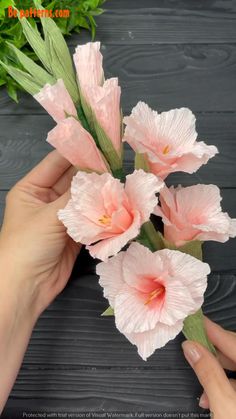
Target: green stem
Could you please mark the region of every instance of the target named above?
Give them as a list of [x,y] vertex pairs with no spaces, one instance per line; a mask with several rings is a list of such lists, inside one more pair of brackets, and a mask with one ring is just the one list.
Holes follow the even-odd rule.
[[149,244],[149,246],[150,250],[154,251],[159,250],[164,248],[163,243],[160,236],[157,232],[152,222],[150,220],[142,225],[142,233],[141,233],[144,238]]

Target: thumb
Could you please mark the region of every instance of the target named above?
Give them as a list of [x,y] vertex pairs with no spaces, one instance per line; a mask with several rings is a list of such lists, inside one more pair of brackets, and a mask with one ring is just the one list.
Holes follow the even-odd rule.
[[185,357],[195,372],[208,397],[209,401],[210,408],[215,412],[227,405],[231,401],[235,398],[235,395],[231,385],[223,369],[219,363],[214,355],[212,354],[205,348],[197,342],[189,341],[185,341],[182,345]]

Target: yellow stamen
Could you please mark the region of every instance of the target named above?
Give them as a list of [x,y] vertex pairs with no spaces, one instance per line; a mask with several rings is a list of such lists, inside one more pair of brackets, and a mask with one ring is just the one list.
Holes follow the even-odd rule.
[[163,286],[160,286],[160,287],[149,293],[149,297],[148,298],[144,304],[146,305],[148,304],[154,299],[162,294],[163,294],[163,293],[165,289]]
[[163,152],[164,155],[168,154],[170,150],[170,146],[169,145],[165,146],[165,147],[162,152]]
[[111,217],[105,214],[98,220],[101,224],[106,225],[110,225],[111,223]]

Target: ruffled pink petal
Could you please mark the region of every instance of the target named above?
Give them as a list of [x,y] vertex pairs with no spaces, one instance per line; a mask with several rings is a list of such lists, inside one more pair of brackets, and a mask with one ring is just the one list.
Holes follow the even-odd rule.
[[96,273],[100,276],[99,283],[104,289],[104,297],[107,298],[111,307],[114,307],[114,302],[117,295],[122,288],[124,284],[122,272],[122,265],[125,252],[120,252],[117,256],[110,259],[108,263],[100,262],[96,267]]
[[175,338],[181,331],[183,327],[183,321],[177,321],[174,326],[170,326],[160,323],[158,323],[154,329],[145,332],[139,333],[124,333],[127,339],[133,344],[137,346],[138,353],[144,361],[155,352],[155,350],[164,346],[171,340]]
[[236,231],[234,227],[235,223],[227,214],[222,212],[220,190],[216,185],[204,185],[201,184],[183,188],[163,188],[160,193],[160,198],[161,208],[156,206],[155,214],[161,216],[165,225],[164,230],[165,238],[177,246],[181,246],[188,241],[195,240],[213,240],[223,242],[236,235]]
[[60,122],[68,116],[72,116],[77,117],[77,112],[73,102],[66,88],[62,79],[60,79],[53,85],[47,84],[41,89],[39,93],[35,94],[34,97],[44,108],[52,117],[56,122]]
[[142,223],[148,221],[152,212],[157,204],[158,200],[156,193],[158,193],[164,185],[163,181],[152,174],[144,172],[143,170],[135,170],[132,174],[127,176],[126,179],[125,190],[130,202],[133,207],[138,209],[141,215]]
[[100,51],[100,42],[91,42],[77,47],[73,56],[74,61],[80,86],[82,90],[87,86],[98,86],[102,84],[104,78],[103,69],[102,65],[103,59],[102,55]]
[[208,146],[202,142],[196,143],[197,133],[195,127],[195,117],[191,111],[186,108],[176,109],[159,114],[151,109],[144,102],[139,102],[133,110],[130,116],[123,118],[126,126],[123,140],[129,143],[136,152],[143,153],[147,155],[150,171],[163,179],[169,174],[178,171],[185,171],[189,173],[195,172],[201,165],[205,163],[218,152],[217,148],[213,146]]
[[108,169],[101,154],[96,145],[92,137],[75,118],[70,117],[59,122],[57,126],[48,133],[47,141],[57,149],[62,156],[63,156],[73,164],[81,169],[91,170],[102,173],[108,171]]
[[75,208],[74,200],[69,200],[69,201],[65,208],[58,211],[58,217],[60,221],[64,224],[67,229],[68,234],[75,242],[85,244],[89,244],[93,243],[95,237],[99,237],[103,231],[103,229],[90,220],[88,219]]

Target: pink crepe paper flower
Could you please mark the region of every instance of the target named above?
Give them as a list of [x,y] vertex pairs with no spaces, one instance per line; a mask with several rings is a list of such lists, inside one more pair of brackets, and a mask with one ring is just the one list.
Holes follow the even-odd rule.
[[188,187],[169,188],[165,187],[160,191],[160,199],[161,207],[157,206],[155,214],[162,217],[164,224],[164,235],[167,240],[179,247],[189,241],[196,240],[204,241],[209,240],[223,242],[227,241],[230,237],[236,237],[236,219],[231,219],[227,213],[222,212],[220,190],[216,185],[205,185],[200,184]]
[[127,141],[136,152],[145,154],[149,165],[150,171],[164,179],[169,173],[180,171],[192,173],[198,170],[200,166],[207,163],[210,158],[219,152],[215,146],[209,146],[202,142],[197,142],[197,133],[195,129],[195,117],[191,111],[187,108],[175,109],[159,114],[151,109],[147,104],[140,102],[133,109],[131,115],[123,119],[126,126],[123,141]]
[[120,117],[120,100],[121,90],[117,78],[112,78],[104,81],[104,75],[102,65],[102,55],[100,52],[100,42],[96,42],[94,43],[89,43],[77,47],[74,56],[74,61],[81,93],[89,106],[90,106],[96,117],[97,121],[111,141],[116,151],[120,153],[121,149],[120,128],[121,124]]
[[39,93],[35,94],[34,97],[41,105],[52,117],[56,122],[60,122],[62,120],[67,117],[67,115],[73,116],[77,117],[77,112],[73,102],[66,88],[62,79],[60,79],[53,85],[47,84],[41,89]]
[[78,45],[75,50],[75,52],[73,56],[74,62],[76,69],[80,87],[83,91],[88,86],[97,86],[102,85],[104,78],[103,67],[102,65],[103,61],[103,57],[100,51],[100,42],[90,42],[84,45]]
[[142,170],[137,170],[132,174],[127,176],[125,185],[107,173],[100,175],[94,173],[88,174],[89,173],[78,172],[72,180],[71,193],[71,198],[66,207],[57,214],[59,218],[67,228],[68,234],[77,242],[85,244],[91,255],[102,260],[107,260],[109,256],[114,255],[132,239],[136,237],[139,233],[141,225],[148,220],[158,201],[156,194],[163,187],[163,182],[151,174],[146,173]]
[[89,170],[101,173],[109,171],[109,169],[106,164],[102,155],[96,145],[90,133],[83,128],[79,121],[72,117],[68,117],[57,124],[57,126],[48,133],[47,141],[58,150],[58,152],[75,166],[81,170]]
[[118,83],[118,79],[116,78],[106,79],[102,87],[98,86],[91,87],[86,90],[86,98],[92,109],[95,114],[97,121],[103,129],[111,141],[116,151],[120,154],[121,144],[121,132],[120,109],[120,103],[121,89]]
[[207,284],[207,276],[210,271],[209,265],[189,255],[176,251],[165,249],[152,253],[149,249],[137,243],[132,243],[126,252],[121,252],[106,263],[98,263],[96,270],[100,278],[99,283],[104,289],[104,294],[114,311],[116,325],[119,331],[124,334],[129,341],[137,346],[139,355],[145,360],[158,348],[162,347],[170,340],[176,337],[183,327],[183,321],[187,316],[196,312],[201,306],[203,302],[203,297]]

